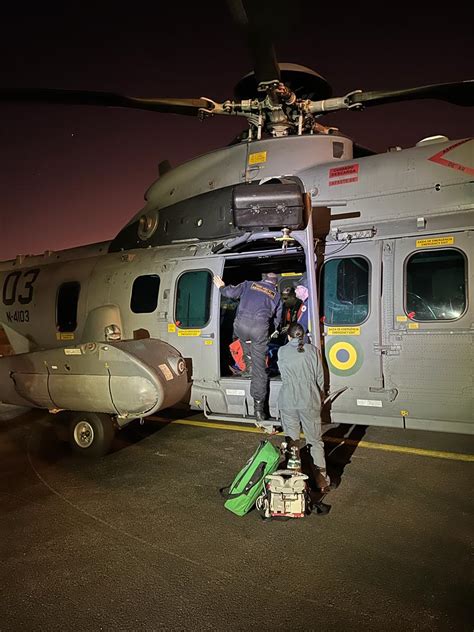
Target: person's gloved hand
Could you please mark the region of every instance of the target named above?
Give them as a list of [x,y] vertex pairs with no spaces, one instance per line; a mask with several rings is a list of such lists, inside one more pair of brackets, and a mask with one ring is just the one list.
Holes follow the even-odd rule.
[[280,331],[276,330],[270,335],[270,339],[272,340],[278,337],[279,336],[279,332]]

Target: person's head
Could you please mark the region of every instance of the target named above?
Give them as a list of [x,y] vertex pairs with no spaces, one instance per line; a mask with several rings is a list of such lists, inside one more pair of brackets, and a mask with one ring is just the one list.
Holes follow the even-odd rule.
[[289,327],[288,332],[288,337],[291,339],[297,338],[299,339],[303,339],[305,334],[304,328],[298,323],[294,323]]
[[295,291],[295,288],[294,288],[290,286],[289,287],[285,287],[281,292],[281,296],[284,303],[288,306],[292,306],[296,304],[297,299]]
[[304,343],[305,331],[303,327],[298,323],[293,323],[288,330],[288,337],[290,340],[294,339],[298,339],[298,351],[303,352],[304,348],[303,349]]
[[267,272],[269,273],[262,273],[262,280],[273,284],[276,285],[278,281],[278,276],[277,274],[272,272]]

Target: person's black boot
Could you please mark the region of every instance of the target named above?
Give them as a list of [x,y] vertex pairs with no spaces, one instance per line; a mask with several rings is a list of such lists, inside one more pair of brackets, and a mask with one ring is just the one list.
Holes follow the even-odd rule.
[[264,401],[254,400],[254,414],[257,421],[258,422],[262,422],[268,419],[268,417],[266,414],[265,410]]

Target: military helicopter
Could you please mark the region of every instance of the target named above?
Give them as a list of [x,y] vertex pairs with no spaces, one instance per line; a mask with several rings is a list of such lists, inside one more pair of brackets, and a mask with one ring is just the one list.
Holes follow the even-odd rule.
[[[109,241],[36,256],[21,256],[0,264],[0,322],[15,353],[0,358],[0,402],[49,410],[67,427],[72,448],[80,455],[97,456],[108,452],[116,429],[172,406],[184,405],[213,419],[254,422],[248,380],[229,371],[233,310],[222,301],[211,280],[215,274],[232,284],[261,277],[262,272],[278,272],[280,290],[305,277],[310,296],[309,317],[312,341],[324,351],[329,393],[324,414],[334,422],[473,433],[472,289],[468,281],[473,255],[473,139],[426,138],[410,149],[377,154],[358,145],[343,133],[320,122],[325,114],[417,99],[440,99],[459,106],[474,105],[474,81],[447,83],[391,91],[353,92],[334,98],[327,80],[305,66],[277,63],[265,3],[229,2],[249,41],[255,70],[237,84],[233,98],[220,103],[208,97],[144,99],[103,92],[52,90],[1,90],[0,101],[121,107],[199,117],[232,116],[245,118],[248,129],[229,145],[171,169],[162,162],[158,180],[147,189],[145,206]],[[274,424],[280,421],[277,400],[280,383],[278,374],[270,380],[269,409]]]

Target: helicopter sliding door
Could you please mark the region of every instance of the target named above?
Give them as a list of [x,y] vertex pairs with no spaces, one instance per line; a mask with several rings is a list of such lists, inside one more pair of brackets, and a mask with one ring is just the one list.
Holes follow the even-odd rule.
[[213,284],[213,274],[222,274],[223,260],[218,257],[199,257],[192,259],[181,259],[174,268],[171,281],[170,304],[170,313],[172,310],[172,322],[168,322],[168,342],[178,349],[187,361],[189,375],[195,385],[196,381],[215,382],[219,377],[219,292]]
[[397,411],[407,427],[470,433],[474,433],[474,352],[472,324],[474,319],[474,309],[469,297],[472,290],[467,280],[472,277],[473,231],[453,232],[442,235],[424,235],[386,241],[387,262],[393,259],[393,299],[387,290],[387,301],[393,300],[393,306],[386,304],[384,329],[387,343],[383,361],[387,383],[398,390]]

